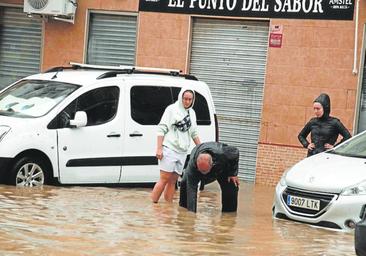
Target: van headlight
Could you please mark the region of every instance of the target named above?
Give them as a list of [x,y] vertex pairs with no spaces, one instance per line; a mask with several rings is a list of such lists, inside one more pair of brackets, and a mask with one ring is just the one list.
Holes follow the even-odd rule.
[[359,183],[357,184],[344,189],[341,193],[342,195],[347,196],[364,195],[366,195],[366,180]]
[[0,142],[10,130],[10,127],[8,126],[0,126]]

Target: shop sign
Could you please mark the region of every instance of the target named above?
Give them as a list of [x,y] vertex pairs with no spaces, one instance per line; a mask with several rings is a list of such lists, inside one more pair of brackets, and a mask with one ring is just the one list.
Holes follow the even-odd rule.
[[338,20],[353,20],[354,6],[354,0],[140,0],[139,5],[139,11],[158,12],[175,13],[220,16],[243,17],[273,18],[290,19],[315,19]]
[[269,47],[281,48],[282,45],[283,29],[282,25],[271,25],[269,39]]

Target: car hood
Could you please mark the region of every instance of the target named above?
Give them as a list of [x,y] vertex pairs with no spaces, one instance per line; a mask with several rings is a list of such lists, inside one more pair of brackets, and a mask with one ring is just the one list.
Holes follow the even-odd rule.
[[360,158],[342,156],[329,153],[321,153],[305,159],[296,164],[287,172],[285,180],[288,186],[307,190],[323,192],[340,193],[344,188],[355,185],[366,179],[366,159]]
[[33,124],[37,122],[39,122],[40,118],[24,118],[8,116],[4,116],[0,115],[0,126],[8,126],[13,129],[25,128],[28,129]]

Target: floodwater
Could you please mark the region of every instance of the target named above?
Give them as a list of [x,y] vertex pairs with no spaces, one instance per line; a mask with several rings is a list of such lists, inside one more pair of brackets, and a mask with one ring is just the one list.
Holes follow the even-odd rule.
[[200,192],[197,215],[178,206],[178,192],[173,204],[164,203],[152,204],[149,197],[152,188],[120,187],[79,187],[45,186],[41,188],[17,188],[9,186],[0,186],[0,255],[162,255],[238,255],[259,256],[286,255],[291,256],[312,255],[355,255],[353,234],[326,230],[284,220],[272,220],[271,209],[274,187],[255,185],[241,182],[238,214],[220,212],[220,190],[216,183],[206,186],[204,191]]

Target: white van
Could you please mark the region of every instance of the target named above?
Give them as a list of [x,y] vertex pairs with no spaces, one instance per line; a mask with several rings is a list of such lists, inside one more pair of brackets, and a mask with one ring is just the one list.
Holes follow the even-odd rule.
[[43,73],[27,77],[11,85],[0,92],[0,182],[20,186],[38,186],[44,184],[51,184],[56,181],[62,184],[89,184],[148,183],[158,181],[159,171],[155,154],[157,137],[156,127],[167,105],[175,102],[182,86],[189,85],[195,88],[196,98],[194,107],[197,117],[199,134],[202,141],[217,141],[217,125],[213,101],[208,86],[191,75],[181,75],[177,70],[151,69],[132,67],[113,67],[71,63],[71,67],[57,67]]

